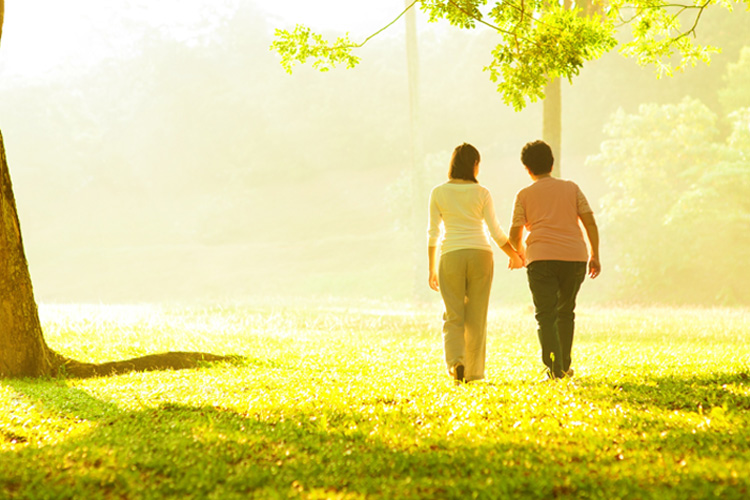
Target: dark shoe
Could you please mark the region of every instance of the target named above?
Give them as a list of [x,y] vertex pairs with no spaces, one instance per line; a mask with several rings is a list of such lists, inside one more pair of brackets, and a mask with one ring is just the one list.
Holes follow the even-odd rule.
[[454,376],[457,384],[463,383],[465,382],[464,371],[464,365],[459,363],[454,368]]

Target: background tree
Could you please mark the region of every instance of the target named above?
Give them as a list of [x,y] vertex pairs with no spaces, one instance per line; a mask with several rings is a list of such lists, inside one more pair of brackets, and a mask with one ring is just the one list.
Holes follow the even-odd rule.
[[[201,361],[225,360],[229,357],[202,353],[173,352],[151,355],[133,359],[99,364],[85,363],[66,358],[50,349],[44,340],[21,234],[20,224],[3,139],[0,132],[0,377],[35,377],[49,375],[65,374],[81,377],[119,373],[135,370],[171,369],[194,367]],[[4,22],[4,0],[0,0],[0,41]]]
[[675,271],[695,259],[694,247],[695,225],[671,224],[676,204],[683,194],[694,186],[704,170],[719,161],[721,151],[715,146],[718,133],[715,115],[697,100],[687,98],[676,105],[642,105],[637,114],[628,114],[623,111],[617,112],[605,127],[610,138],[601,145],[601,154],[590,159],[589,165],[602,169],[612,191],[602,201],[603,210],[602,217],[603,232],[607,234],[629,235],[613,242],[613,261],[623,277],[622,286],[632,291],[644,300],[652,300],[666,289],[673,289],[671,280],[681,279],[684,273]]
[[[603,143],[599,155],[591,158],[590,165],[601,168],[612,191],[603,201],[602,225],[610,240],[613,259],[622,278],[620,283],[621,297],[642,302],[747,305],[750,300],[750,287],[746,279],[750,270],[750,164],[750,114],[747,107],[730,113],[733,129],[727,140],[722,140],[718,126],[718,117],[697,99],[684,98],[678,105],[642,105],[637,114],[616,113],[607,125],[608,140]],[[730,78],[725,79],[731,84],[720,95],[734,95],[748,84]],[[729,75],[736,75],[737,66],[730,64]]]
[[[444,18],[453,26],[463,29],[472,29],[481,24],[495,31],[500,39],[492,53],[492,59],[486,69],[506,103],[520,109],[544,97],[544,90],[549,81],[559,77],[572,80],[586,63],[619,46],[623,54],[635,58],[640,64],[654,65],[659,76],[668,75],[687,66],[709,61],[716,48],[695,43],[694,39],[701,16],[706,9],[718,5],[731,10],[732,2],[668,3],[662,0],[615,0],[606,4],[606,10],[596,9],[596,4],[588,0],[581,2],[549,2],[545,0],[498,2],[486,13],[479,9],[489,4],[488,0],[418,0],[413,3],[429,15],[430,23]],[[372,36],[357,45],[346,36],[330,43],[306,26],[298,25],[292,30],[277,30],[272,48],[282,56],[281,63],[290,73],[294,64],[313,59],[313,66],[324,71],[339,64],[354,67],[360,60],[352,51],[363,46]],[[632,39],[621,45],[615,37],[616,31],[627,25],[631,26]],[[689,20],[686,28],[681,25],[684,19]],[[677,55],[674,63],[670,57]]]
[[750,47],[744,47],[741,51],[739,59],[736,63],[729,64],[723,79],[725,84],[723,88],[719,91],[719,100],[726,117],[741,108],[750,108],[750,74]]
[[415,297],[421,297],[425,292],[423,281],[425,256],[424,255],[423,240],[416,229],[423,225],[423,211],[418,208],[426,205],[425,189],[423,189],[424,181],[425,154],[422,138],[419,65],[417,32],[415,11],[411,8],[414,3],[410,0],[405,0],[406,14],[406,46],[408,85],[409,89],[409,104],[411,159],[411,192],[410,199],[414,201],[411,205],[411,226],[415,231],[411,231],[413,242],[413,293]]

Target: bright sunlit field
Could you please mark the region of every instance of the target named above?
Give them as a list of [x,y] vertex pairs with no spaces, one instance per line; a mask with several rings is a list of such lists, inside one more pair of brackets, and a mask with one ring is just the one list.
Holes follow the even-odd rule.
[[487,381],[456,387],[443,372],[439,310],[400,307],[390,304],[344,305],[331,303],[193,308],[78,306],[42,306],[41,314],[47,340],[54,349],[79,360],[106,361],[171,350],[192,350],[244,356],[241,361],[209,365],[196,370],[141,373],[85,380],[0,380],[0,498],[215,498],[571,498],[748,498],[750,494],[750,311],[717,309],[583,309],[579,312],[572,381],[543,382],[532,312],[522,307],[494,310],[490,319]]

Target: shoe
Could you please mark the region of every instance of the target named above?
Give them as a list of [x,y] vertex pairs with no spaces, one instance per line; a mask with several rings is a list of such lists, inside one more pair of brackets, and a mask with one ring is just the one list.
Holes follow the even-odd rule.
[[569,370],[563,372],[563,376],[566,378],[573,378],[574,376],[574,370],[571,368],[567,369]]
[[456,382],[456,384],[460,384],[465,382],[464,371],[464,365],[460,363],[459,363],[454,366],[454,375]]
[[552,370],[548,368],[544,371],[545,377],[544,375],[544,380],[554,380],[561,379],[565,377],[565,372],[560,372],[560,374],[555,374],[553,370]]

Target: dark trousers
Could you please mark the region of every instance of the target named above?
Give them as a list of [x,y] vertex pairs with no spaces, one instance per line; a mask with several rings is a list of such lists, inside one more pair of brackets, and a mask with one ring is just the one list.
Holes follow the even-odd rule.
[[535,315],[538,325],[538,335],[542,350],[542,361],[558,378],[571,367],[571,352],[574,334],[574,326],[576,297],[586,274],[586,263],[548,260],[531,262],[527,267],[527,276],[535,307]]

